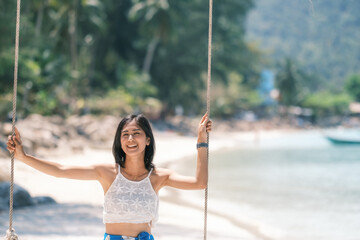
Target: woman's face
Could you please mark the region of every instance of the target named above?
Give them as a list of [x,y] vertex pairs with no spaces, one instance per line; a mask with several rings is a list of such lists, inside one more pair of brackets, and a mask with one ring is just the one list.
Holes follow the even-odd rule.
[[146,136],[145,132],[137,125],[135,119],[125,125],[121,132],[121,146],[126,155],[133,155],[144,154],[145,152],[145,147],[150,144],[150,138]]

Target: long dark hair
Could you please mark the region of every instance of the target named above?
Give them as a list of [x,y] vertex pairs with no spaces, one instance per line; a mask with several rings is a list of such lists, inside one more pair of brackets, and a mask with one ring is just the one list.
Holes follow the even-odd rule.
[[153,159],[155,152],[155,141],[150,123],[144,115],[140,114],[136,115],[134,114],[130,114],[122,119],[118,125],[114,140],[112,151],[115,159],[115,162],[119,164],[123,168],[125,168],[126,155],[122,148],[121,143],[121,133],[125,125],[129,123],[135,119],[136,124],[145,132],[146,136],[150,138],[150,144],[146,146],[145,151],[144,164],[145,162],[145,168],[149,171],[155,167],[153,163]]

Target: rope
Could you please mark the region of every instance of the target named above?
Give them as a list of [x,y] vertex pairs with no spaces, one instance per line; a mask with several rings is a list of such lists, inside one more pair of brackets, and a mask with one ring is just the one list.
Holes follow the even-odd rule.
[[[211,77],[211,66],[212,54],[211,56],[212,50],[212,20],[213,4],[213,0],[209,0],[209,17],[208,48],[208,63],[207,84],[207,112],[210,119],[210,103]],[[208,239],[207,238],[207,218],[208,198],[208,185],[205,189],[205,194],[204,215],[204,240]],[[209,164],[209,146],[207,149],[207,160]],[[209,133],[207,133],[207,141],[208,145],[209,143],[210,138]]]
[[[14,137],[15,133],[16,111],[17,93],[18,71],[18,64],[19,44],[20,22],[20,14],[21,0],[17,0],[17,7],[16,26],[15,49],[14,75],[13,101],[12,120],[12,134]],[[6,233],[5,239],[12,240],[17,240],[18,238],[12,226],[13,224],[13,200],[14,178],[14,153],[15,152],[11,153],[11,171],[10,188],[9,211],[9,228]]]
[[[17,95],[18,69],[19,38],[20,28],[20,16],[21,0],[17,0],[17,6],[16,27],[15,50],[14,75],[13,100],[12,123],[12,135],[15,136],[16,109]],[[10,240],[17,240],[18,238],[13,227],[13,200],[14,178],[14,153],[11,153],[11,172],[10,189],[9,212],[9,228],[6,233],[5,239]],[[210,98],[211,76],[211,57],[212,35],[212,17],[213,1],[209,0],[209,26],[208,49],[208,64],[207,87],[207,112],[210,118]],[[208,185],[205,190],[205,198],[204,221],[204,240],[206,240],[207,234],[207,213],[208,191]],[[207,159],[209,162],[209,148],[207,148]],[[207,143],[209,143],[209,133],[207,133]]]

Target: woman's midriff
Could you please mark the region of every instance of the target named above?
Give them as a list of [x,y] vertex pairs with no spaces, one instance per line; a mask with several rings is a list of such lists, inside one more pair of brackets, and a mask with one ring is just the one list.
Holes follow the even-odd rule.
[[138,234],[145,231],[151,234],[151,228],[149,224],[147,223],[136,224],[130,223],[106,223],[105,226],[105,232],[111,235],[120,235],[134,237],[138,236]]

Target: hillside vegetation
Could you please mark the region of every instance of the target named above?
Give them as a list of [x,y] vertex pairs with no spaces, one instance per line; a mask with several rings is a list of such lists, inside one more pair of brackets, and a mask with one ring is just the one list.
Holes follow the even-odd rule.
[[325,85],[322,87],[337,88],[343,85],[349,75],[359,72],[360,60],[360,1],[354,0],[339,1],[337,0],[319,0],[307,1],[291,0],[287,1],[275,0],[255,0],[255,5],[247,20],[247,29],[248,39],[258,42],[262,49],[269,53],[269,57],[279,61],[285,58],[291,58],[300,64],[303,69],[322,78]]
[[[205,104],[204,93],[207,68],[208,18],[208,2],[199,0],[159,0],[85,1],[31,0],[22,4],[19,62],[19,114],[24,117],[31,113],[46,115],[58,114],[63,116],[86,113],[101,114],[122,114],[141,111],[159,117],[174,114],[176,108],[186,114],[202,113]],[[244,41],[244,25],[248,11],[253,5],[251,0],[229,0],[219,4],[214,8],[213,45],[213,80],[223,85],[226,91],[230,91],[228,85],[237,79],[248,89],[251,82],[256,81],[258,73],[256,49],[249,48]],[[0,101],[5,103],[0,105],[0,115],[3,119],[11,109],[11,95],[12,87],[16,2],[0,0],[0,85]],[[222,105],[229,99],[213,104],[220,115],[224,111]],[[236,100],[241,97],[237,93],[229,100]]]

